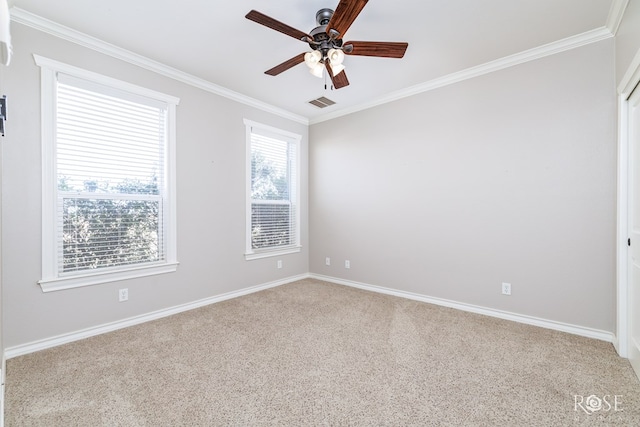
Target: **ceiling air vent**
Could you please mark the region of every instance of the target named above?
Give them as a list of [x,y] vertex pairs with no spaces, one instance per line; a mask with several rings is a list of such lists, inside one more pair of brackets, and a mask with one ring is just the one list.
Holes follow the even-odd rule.
[[309,101],[309,103],[315,106],[320,108],[324,108],[335,104],[335,102],[325,97],[320,97],[320,98]]

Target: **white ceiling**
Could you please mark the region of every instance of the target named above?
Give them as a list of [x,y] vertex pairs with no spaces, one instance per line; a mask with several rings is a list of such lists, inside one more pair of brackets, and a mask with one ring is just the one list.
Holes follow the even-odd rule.
[[[312,76],[303,63],[275,77],[265,75],[264,71],[310,48],[304,43],[248,20],[244,17],[252,8],[306,33],[316,26],[315,15],[320,8],[336,8],[338,0],[235,0],[231,1],[199,0],[168,1],[164,0],[10,0],[9,5],[94,37],[249,97],[314,121],[328,114],[335,114],[367,104],[464,70],[564,39],[606,27],[610,12],[620,6],[620,0],[371,0],[344,36],[344,40],[405,41],[410,45],[403,59],[374,58],[348,55],[344,63],[351,86],[338,90],[325,90],[324,81]],[[323,95],[337,102],[334,106],[319,110],[307,102]]]

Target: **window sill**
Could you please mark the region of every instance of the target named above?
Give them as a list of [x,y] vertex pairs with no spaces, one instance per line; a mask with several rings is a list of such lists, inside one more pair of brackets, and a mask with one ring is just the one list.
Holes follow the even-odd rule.
[[245,260],[252,260],[278,256],[295,253],[299,253],[301,250],[301,246],[293,246],[289,247],[270,250],[260,251],[245,253]]
[[157,265],[131,268],[124,270],[102,272],[87,274],[70,276],[52,279],[43,279],[38,282],[43,292],[49,292],[99,284],[149,276],[174,272],[177,270],[178,262]]

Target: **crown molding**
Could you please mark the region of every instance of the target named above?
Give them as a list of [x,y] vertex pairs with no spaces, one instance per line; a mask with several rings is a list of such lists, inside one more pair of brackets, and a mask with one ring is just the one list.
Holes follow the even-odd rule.
[[10,11],[11,21],[24,25],[73,43],[151,71],[169,78],[235,101],[308,126],[309,122],[307,118],[236,92],[148,58],[80,32],[16,7],[12,7]]
[[621,22],[623,18],[624,14],[630,0],[613,0],[606,23],[606,27],[612,34],[614,36],[616,35]]
[[555,54],[614,37],[623,18],[629,0],[613,0],[606,24],[606,26],[599,28],[489,62],[422,83],[349,108],[339,110],[311,119],[274,106],[239,93],[111,44],[54,22],[16,7],[11,8],[10,13],[12,21],[35,29],[162,75],[189,85],[305,125],[316,124],[449,85]]
[[360,104],[353,107],[335,111],[310,120],[310,124],[315,124],[326,121],[408,97],[470,79],[490,73],[569,50],[600,41],[613,37],[612,33],[606,26],[534,48],[473,67],[443,76],[402,90],[396,91],[367,103]]
[[619,95],[623,95],[626,100],[640,83],[640,48],[636,53],[629,66],[629,67],[623,76],[619,85],[617,89]]

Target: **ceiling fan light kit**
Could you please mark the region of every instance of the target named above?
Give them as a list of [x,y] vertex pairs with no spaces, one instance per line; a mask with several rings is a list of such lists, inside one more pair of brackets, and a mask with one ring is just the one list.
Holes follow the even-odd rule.
[[311,68],[312,67],[319,63],[322,59],[322,54],[318,51],[314,51],[310,52],[307,52],[304,56],[305,63]]
[[323,76],[324,67],[322,63],[316,63],[316,64],[310,67],[310,73],[316,77],[320,78],[324,77]]
[[308,34],[287,25],[257,11],[253,10],[246,15],[248,19],[309,44],[312,51],[298,55],[265,72],[269,75],[275,76],[303,62],[309,67],[311,74],[322,79],[324,68],[326,68],[334,87],[338,89],[350,85],[345,73],[344,55],[354,55],[393,58],[402,58],[408,46],[406,42],[379,42],[363,41],[343,43],[343,36],[369,0],[340,0],[335,12],[328,8],[321,9],[316,14],[317,27]]
[[344,59],[344,54],[342,50],[340,50],[333,48],[328,51],[328,55],[327,55],[332,64],[337,65],[342,63]]

